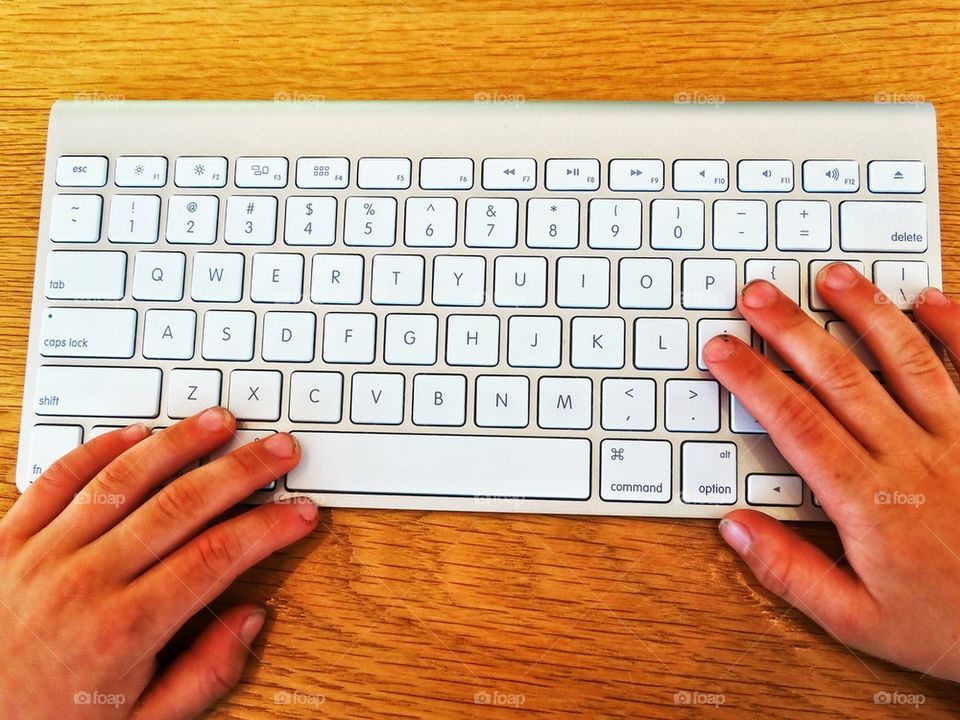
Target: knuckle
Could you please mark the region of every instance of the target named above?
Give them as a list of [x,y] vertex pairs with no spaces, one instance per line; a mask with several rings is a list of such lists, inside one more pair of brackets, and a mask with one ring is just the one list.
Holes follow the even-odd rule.
[[194,516],[204,505],[204,494],[194,483],[186,480],[172,482],[155,495],[153,500],[154,506],[159,515],[168,523],[172,525],[183,523],[187,519]]
[[269,473],[268,467],[260,456],[260,443],[253,443],[247,446],[242,447],[223,457],[224,465],[223,471],[231,476],[243,479],[261,477]]
[[900,343],[897,355],[897,363],[903,371],[912,376],[925,376],[936,372],[942,368],[942,364],[933,351],[927,341],[921,336],[917,336]]
[[195,551],[198,565],[209,578],[218,579],[238,562],[243,552],[243,547],[237,538],[231,533],[225,531],[221,528],[213,530],[197,538],[195,546]]
[[210,698],[218,698],[228,693],[239,681],[242,674],[242,663],[218,663],[214,662],[207,669],[204,682],[206,692]]
[[104,494],[122,496],[128,490],[132,471],[130,463],[125,459],[119,458],[99,471],[95,479],[96,489]]
[[835,363],[823,379],[817,383],[829,391],[835,393],[850,394],[863,389],[868,378],[869,372],[859,362],[853,353],[847,350]]
[[810,405],[809,396],[803,395],[794,395],[784,402],[778,410],[776,426],[788,428],[791,434],[800,445],[816,444],[821,440],[824,429],[822,424]]

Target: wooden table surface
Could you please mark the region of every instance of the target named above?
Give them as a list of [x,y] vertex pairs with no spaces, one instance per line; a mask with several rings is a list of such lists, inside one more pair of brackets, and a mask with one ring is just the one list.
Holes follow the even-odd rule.
[[[849,651],[758,585],[718,539],[715,522],[337,510],[325,513],[315,534],[248,573],[229,593],[229,599],[266,603],[271,617],[239,689],[209,713],[216,718],[298,717],[405,718],[507,717],[521,710],[531,716],[642,717],[714,715],[715,708],[677,705],[677,692],[722,695],[724,717],[937,717],[960,713],[960,689]],[[493,97],[672,100],[678,95],[725,100],[798,99],[935,102],[939,116],[942,220],[947,291],[960,292],[960,102],[959,3],[953,2],[798,0],[779,2],[736,0],[711,4],[615,0],[478,1],[342,0],[324,7],[280,0],[241,3],[200,1],[167,13],[161,3],[0,0],[0,326],[0,465],[7,481],[0,486],[0,513],[16,499],[13,479],[47,114],[56,98],[474,98],[478,93]],[[924,695],[919,708],[875,705],[874,695],[884,690]],[[801,531],[835,553],[839,544],[829,526],[804,526]]]

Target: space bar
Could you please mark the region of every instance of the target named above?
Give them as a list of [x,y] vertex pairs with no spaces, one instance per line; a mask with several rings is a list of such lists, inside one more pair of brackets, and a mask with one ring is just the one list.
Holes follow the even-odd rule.
[[317,432],[292,432],[302,445],[302,462],[287,475],[287,489],[306,492],[555,499],[582,500],[590,496],[590,443],[587,439]]

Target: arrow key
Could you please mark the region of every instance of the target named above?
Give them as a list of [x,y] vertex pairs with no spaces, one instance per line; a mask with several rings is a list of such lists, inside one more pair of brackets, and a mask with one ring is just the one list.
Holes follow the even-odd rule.
[[746,494],[747,502],[752,505],[775,506],[801,506],[803,499],[803,484],[800,476],[791,474],[751,474],[746,476]]

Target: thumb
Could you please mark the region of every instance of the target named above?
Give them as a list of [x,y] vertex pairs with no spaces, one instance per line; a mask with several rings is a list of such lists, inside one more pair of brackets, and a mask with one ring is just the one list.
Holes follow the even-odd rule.
[[736,510],[724,517],[719,526],[720,534],[745,562],[763,586],[803,612],[841,642],[858,645],[868,636],[876,615],[876,603],[857,577],[825,555],[821,550],[803,539],[778,520],[753,510]]
[[199,636],[189,649],[185,651],[160,675],[155,679],[140,698],[133,716],[134,720],[191,720],[234,687],[240,679],[251,644],[263,626],[265,612],[262,608],[246,605],[232,608],[215,619]]

